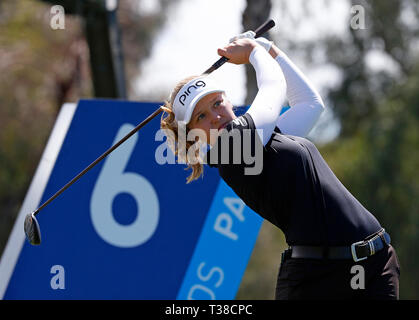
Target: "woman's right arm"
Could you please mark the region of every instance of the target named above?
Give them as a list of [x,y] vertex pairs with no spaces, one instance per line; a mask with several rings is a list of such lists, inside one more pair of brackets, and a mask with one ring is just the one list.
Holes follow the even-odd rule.
[[279,66],[263,47],[257,46],[250,55],[249,61],[255,69],[258,88],[258,92],[255,98],[247,112],[253,119],[256,129],[260,130],[259,133],[264,146],[269,141],[272,135],[273,131],[277,125],[277,120],[286,99],[287,86],[283,72]]
[[238,64],[246,64],[250,62],[255,69],[258,88],[258,92],[247,113],[251,116],[258,133],[264,145],[269,141],[276,126],[276,123],[279,116],[286,97],[286,82],[280,66],[264,48],[251,39],[238,39],[222,49],[218,49],[218,54],[227,57],[231,63]]

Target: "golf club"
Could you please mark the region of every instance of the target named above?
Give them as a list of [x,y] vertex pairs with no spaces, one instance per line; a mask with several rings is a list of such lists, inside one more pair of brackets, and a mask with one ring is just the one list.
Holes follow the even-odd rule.
[[[275,26],[275,22],[271,19],[269,19],[255,30],[255,38],[259,37],[266,32]],[[210,68],[206,70],[203,74],[208,74],[214,71],[224,64],[224,63],[228,61],[228,58],[224,57],[222,57],[214,63]]]
[[[40,227],[36,217],[39,212],[55,199],[74,183],[78,180],[86,173],[112,152],[154,118],[164,110],[160,107],[132,130],[125,136],[106,151],[59,190],[37,209],[31,213],[26,215],[24,223],[24,230],[26,237],[30,244],[35,245],[39,245],[41,242],[41,236]],[[259,37],[270,29],[275,26],[275,22],[272,20],[268,20],[258,28],[255,31],[255,37]],[[229,59],[222,57],[209,68],[202,74],[208,74],[214,71],[224,64]]]

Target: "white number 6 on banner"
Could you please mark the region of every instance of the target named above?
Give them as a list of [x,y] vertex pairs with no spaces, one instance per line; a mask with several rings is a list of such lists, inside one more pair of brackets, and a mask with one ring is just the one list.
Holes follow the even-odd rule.
[[[90,205],[91,217],[94,228],[101,238],[112,245],[126,248],[139,246],[149,240],[154,233],[157,227],[159,218],[159,203],[157,195],[154,188],[149,181],[139,174],[130,172],[123,172],[139,137],[135,134],[112,153],[107,158],[100,173],[93,191]],[[121,225],[114,218],[112,211],[112,204],[115,197],[121,193],[128,193],[134,198],[137,204],[138,212],[135,220],[130,225]],[[113,143],[117,142],[131,130],[135,127],[129,124],[124,124],[119,130],[117,135]]]

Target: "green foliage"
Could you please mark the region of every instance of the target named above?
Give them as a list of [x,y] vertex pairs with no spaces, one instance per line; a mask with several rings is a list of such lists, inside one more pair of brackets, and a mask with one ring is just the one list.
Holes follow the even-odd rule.
[[1,58],[0,67],[0,112],[0,248],[2,249],[7,239],[9,232],[35,169],[36,164],[39,160],[41,151],[51,127],[56,110],[54,92],[55,86],[53,80],[56,75],[55,69],[61,62],[60,56],[55,56],[50,46],[62,44],[62,40],[55,34],[46,32],[43,10],[39,10],[40,6],[35,1],[2,1],[0,7],[0,54]]
[[393,244],[397,251],[401,265],[401,298],[412,299],[419,297],[419,277],[416,271],[419,267],[419,260],[416,254],[416,244],[419,239],[419,143],[419,119],[418,115],[419,103],[419,92],[416,87],[419,77],[418,69],[414,70],[406,82],[392,88],[388,95],[387,100],[377,104],[377,112],[362,123],[362,129],[355,135],[349,138],[339,139],[321,149],[322,153],[339,178],[364,206],[372,212],[391,235]]

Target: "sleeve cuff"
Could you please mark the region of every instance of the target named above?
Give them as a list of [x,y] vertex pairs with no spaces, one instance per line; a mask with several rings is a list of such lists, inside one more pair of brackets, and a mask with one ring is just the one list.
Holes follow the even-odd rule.
[[263,50],[265,52],[266,52],[264,48],[259,45],[255,47],[252,51],[249,56],[249,61],[253,66],[256,61],[256,60],[255,56],[258,51]]

